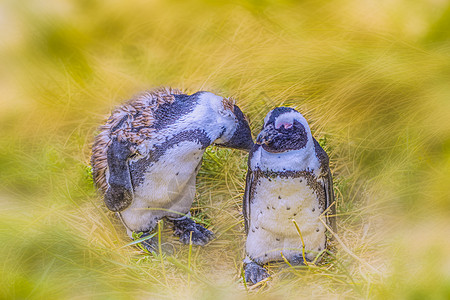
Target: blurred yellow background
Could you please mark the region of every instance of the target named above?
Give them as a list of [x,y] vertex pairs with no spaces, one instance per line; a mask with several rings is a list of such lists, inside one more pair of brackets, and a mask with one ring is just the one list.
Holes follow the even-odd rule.
[[[176,1],[2,0],[0,8],[0,299],[32,298],[61,299],[83,298],[120,299],[126,298],[239,299],[248,297],[262,299],[348,299],[450,299],[450,2],[443,0],[380,0],[292,1],[288,0],[206,1]],[[274,279],[262,288],[246,290],[240,276],[244,242],[241,205],[247,156],[239,151],[212,148],[207,151],[198,181],[197,200],[192,211],[216,232],[218,239],[205,248],[193,248],[192,254],[167,232],[166,237],[176,250],[174,255],[153,256],[144,254],[134,247],[124,247],[129,241],[113,214],[107,211],[93,186],[89,167],[90,145],[97,128],[114,106],[140,91],[164,85],[191,91],[206,90],[234,98],[250,119],[253,135],[257,134],[265,114],[275,106],[288,105],[296,107],[310,123],[314,134],[330,155],[338,204],[338,235],[342,243],[334,242],[335,256],[328,255],[319,265],[296,269],[274,266],[271,270]]]

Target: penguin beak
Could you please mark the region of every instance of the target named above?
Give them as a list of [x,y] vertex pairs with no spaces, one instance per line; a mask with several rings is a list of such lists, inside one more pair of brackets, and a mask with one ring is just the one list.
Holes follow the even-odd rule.
[[256,141],[255,143],[259,145],[266,144],[267,144],[271,141],[266,138],[268,138],[267,136],[267,132],[263,131],[257,136]]
[[269,125],[261,131],[256,140],[256,144],[261,145],[265,144],[266,145],[270,144],[271,143],[273,139],[277,134],[276,130],[275,129],[274,130],[272,125]]
[[221,144],[216,144],[219,146],[237,149],[243,150],[249,152],[252,148],[254,144],[249,125],[244,115],[238,106],[234,105],[234,113],[238,121],[236,129],[233,135],[230,140],[225,143]]

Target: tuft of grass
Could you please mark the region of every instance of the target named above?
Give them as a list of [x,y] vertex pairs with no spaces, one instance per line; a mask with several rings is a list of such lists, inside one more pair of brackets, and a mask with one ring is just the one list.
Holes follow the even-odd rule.
[[[450,295],[450,242],[450,217],[450,142],[449,99],[450,59],[447,17],[450,5],[444,1],[363,1],[347,0],[325,1],[161,1],[143,2],[51,0],[44,3],[8,1],[0,3],[0,23],[2,27],[0,50],[0,134],[0,299],[23,298],[181,298],[185,299],[364,298],[448,299]],[[160,243],[173,245],[174,255],[150,255],[135,247],[122,247],[130,243],[119,220],[105,208],[93,185],[89,169],[90,145],[97,127],[114,106],[142,90],[162,85],[194,91],[206,90],[237,99],[237,103],[248,116],[254,137],[261,128],[264,115],[276,106],[286,105],[296,107],[310,123],[314,135],[330,156],[337,204],[338,232],[328,251],[318,261],[305,267],[291,267],[283,262],[269,266],[271,278],[256,287],[245,286],[241,273],[245,239],[241,214],[247,155],[239,151],[214,147],[207,148],[198,178],[196,200],[192,209],[193,216],[216,233],[217,239],[204,248],[181,245],[168,228],[161,228]]]

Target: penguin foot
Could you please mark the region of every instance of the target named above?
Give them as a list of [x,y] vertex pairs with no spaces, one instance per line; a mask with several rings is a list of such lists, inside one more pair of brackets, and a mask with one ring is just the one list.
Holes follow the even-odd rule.
[[303,257],[300,253],[299,255],[294,255],[290,261],[291,265],[296,266],[298,266],[305,265]]
[[186,244],[190,244],[190,236],[192,231],[192,244],[202,246],[206,245],[209,242],[215,237],[213,233],[209,230],[198,224],[189,218],[185,218],[180,220],[172,220],[174,227],[174,235],[179,236],[182,243]]
[[[138,244],[140,246],[149,252],[158,252],[158,240],[156,236],[154,236],[150,238],[143,241]],[[142,234],[138,233],[139,234],[133,233],[132,239],[135,240],[147,237],[148,236],[152,234],[149,232],[143,232]]]
[[305,260],[308,262],[310,262],[310,260],[306,258],[304,260],[302,254],[297,254],[299,255],[294,255],[290,261],[291,265],[296,266],[304,266],[305,264]]
[[246,282],[250,282],[251,284],[255,284],[269,277],[269,275],[265,269],[261,266],[254,262],[245,265],[244,271],[245,273],[245,278]]

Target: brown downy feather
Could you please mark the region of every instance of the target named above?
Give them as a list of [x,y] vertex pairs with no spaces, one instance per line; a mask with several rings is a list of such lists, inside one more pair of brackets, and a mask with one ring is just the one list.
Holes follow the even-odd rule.
[[222,103],[224,108],[229,110],[233,112],[234,112],[234,110],[235,100],[231,98],[223,98]]
[[[149,127],[154,123],[154,111],[161,105],[167,103],[172,103],[175,99],[173,94],[184,94],[180,90],[168,88],[161,88],[145,92],[139,95],[128,102],[116,108],[106,122],[106,124],[99,127],[99,134],[95,137],[92,149],[91,166],[92,166],[94,183],[101,192],[105,193],[107,189],[106,174],[107,166],[107,150],[110,145],[113,138],[117,138],[120,141],[126,141],[130,143],[132,152],[144,141],[152,138],[152,134],[155,129]],[[133,132],[132,128],[143,127],[137,132]]]

